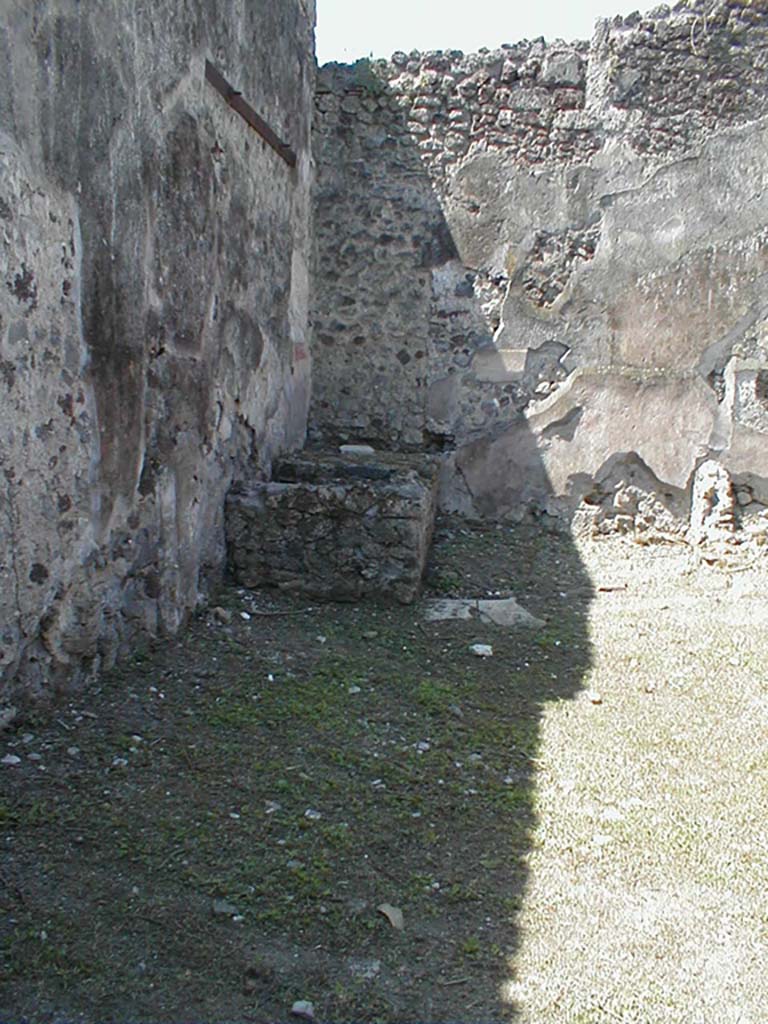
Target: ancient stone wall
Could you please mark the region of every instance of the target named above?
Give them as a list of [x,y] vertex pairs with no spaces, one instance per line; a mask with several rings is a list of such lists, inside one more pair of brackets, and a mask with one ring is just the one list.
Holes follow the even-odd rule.
[[[306,329],[308,300],[310,127],[315,71],[313,52],[314,1],[108,0],[96,4],[67,0],[0,1],[0,245],[3,251],[0,320],[0,689],[5,696],[76,682],[109,663],[141,634],[175,630],[224,565],[223,501],[233,477],[267,472],[273,454],[303,443],[309,383]],[[208,58],[298,154],[294,170],[269,148],[204,79]]]
[[315,122],[317,247],[314,315],[316,362],[310,429],[314,442],[364,441],[385,447],[443,451],[442,506],[474,514],[505,517],[531,506],[568,518],[574,513],[605,528],[674,529],[686,515],[697,467],[712,458],[732,473],[740,505],[750,512],[768,501],[768,145],[768,3],[764,0],[692,1],[599,23],[591,43],[527,42],[469,56],[456,52],[394,54],[391,60],[321,69]]

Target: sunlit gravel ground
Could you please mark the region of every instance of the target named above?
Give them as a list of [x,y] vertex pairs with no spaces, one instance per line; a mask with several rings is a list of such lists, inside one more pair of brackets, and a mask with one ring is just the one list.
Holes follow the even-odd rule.
[[589,615],[594,660],[577,700],[549,706],[543,716],[537,780],[538,823],[529,860],[531,872],[521,920],[521,945],[510,971],[509,991],[531,1023],[624,1021],[651,1024],[761,1024],[768,1019],[768,607],[764,558],[747,550],[711,566],[684,546],[642,547],[615,541],[580,547],[596,591]]

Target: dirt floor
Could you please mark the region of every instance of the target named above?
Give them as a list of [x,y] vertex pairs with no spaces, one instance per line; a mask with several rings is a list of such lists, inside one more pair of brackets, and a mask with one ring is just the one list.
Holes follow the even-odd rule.
[[[95,689],[20,722],[0,737],[1,1020],[159,1022],[289,1021],[296,1001],[311,1001],[317,1021],[444,1022],[514,1021],[520,1024],[764,1024],[768,1017],[768,611],[765,549],[740,549],[713,564],[683,544],[643,547],[618,539],[580,544],[545,529],[475,528],[448,520],[438,531],[424,597],[513,595],[546,625],[512,629],[472,622],[425,623],[422,606],[322,605],[277,594],[226,590],[178,641],[161,641],[112,673]],[[472,643],[492,644],[493,655],[482,659],[469,650]]]

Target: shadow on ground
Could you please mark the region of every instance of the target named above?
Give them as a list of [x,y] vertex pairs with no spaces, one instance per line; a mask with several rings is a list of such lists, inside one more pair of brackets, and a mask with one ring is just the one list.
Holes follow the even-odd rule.
[[[1,773],[3,960],[0,1017],[132,1021],[287,1021],[295,1000],[312,1000],[317,1020],[406,1022],[514,1020],[520,1014],[505,997],[520,943],[518,924],[537,821],[536,780],[541,718],[549,704],[574,698],[591,660],[586,621],[592,588],[569,536],[548,531],[545,518],[527,529],[441,522],[427,579],[427,597],[513,595],[546,625],[537,629],[502,629],[475,621],[426,624],[422,605],[321,605],[285,595],[222,590],[218,609],[202,615],[180,640],[162,640],[104,679],[101,687],[56,708],[50,718],[29,717],[3,739],[4,753],[18,759]],[[415,292],[337,297],[345,308],[366,309],[382,330],[408,328],[408,341],[428,352],[430,367],[403,366],[394,355],[390,376],[405,392],[383,396],[356,368],[366,345],[378,354],[381,338],[362,334],[348,350],[343,330],[356,331],[353,315],[322,343],[342,355],[339,372],[387,417],[412,400],[427,444],[453,458],[455,445],[483,445],[492,424],[455,441],[453,415],[462,405],[501,409],[518,434],[516,450],[494,464],[494,450],[477,456],[483,466],[468,503],[491,517],[530,491],[546,496],[546,475],[507,385],[469,383],[459,394],[457,369],[490,344],[489,327],[474,299],[451,313],[432,308],[433,281],[451,272],[465,295],[467,277],[418,151],[393,114],[393,132],[375,133],[357,163],[371,199],[370,229],[379,239],[378,278],[395,282],[408,258]],[[368,245],[365,237],[345,241],[344,258],[354,288],[360,282],[355,245]],[[480,659],[469,651],[472,643],[492,644],[494,656]],[[327,202],[338,203],[343,187],[324,184]],[[407,183],[388,202],[394,173]]]
[[[513,1020],[517,1014],[502,996],[519,941],[516,920],[526,890],[526,863],[536,823],[536,774],[540,719],[548,702],[572,699],[591,660],[585,618],[592,590],[569,538],[539,529],[478,528],[453,520],[438,529],[426,596],[514,594],[531,612],[546,619],[545,628],[509,631],[475,622],[423,623],[421,607],[315,605],[286,597],[226,590],[219,597],[225,612],[204,614],[181,641],[159,643],[104,680],[99,689],[54,709],[52,719],[26,718],[2,745],[21,762],[2,770],[3,977],[0,1016],[7,1018],[143,1021],[288,1019],[294,1000],[310,999],[318,1019],[382,1021]],[[404,927],[398,931],[377,907],[385,903],[402,910]],[[493,658],[479,659],[468,651],[473,642],[493,644]]]

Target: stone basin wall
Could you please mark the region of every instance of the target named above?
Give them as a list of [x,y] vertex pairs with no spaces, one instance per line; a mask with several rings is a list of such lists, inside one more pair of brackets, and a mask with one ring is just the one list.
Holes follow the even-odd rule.
[[715,461],[733,479],[740,517],[758,512],[768,503],[768,9],[766,0],[707,0],[599,23],[591,43],[525,42],[471,55],[452,52],[394,54],[390,61],[325,66],[318,82],[315,145],[317,163],[314,347],[317,356],[309,430],[316,442],[366,441],[381,447],[425,448],[442,453],[441,507],[490,518],[516,516],[531,508],[602,529],[677,530],[686,522],[698,466]]
[[438,468],[435,460],[418,456],[383,454],[348,457],[309,452],[278,461],[272,482],[254,482],[227,498],[227,536],[230,567],[235,583],[254,588],[273,586],[331,600],[355,600],[370,595],[391,597],[408,604],[418,596],[434,524]]

